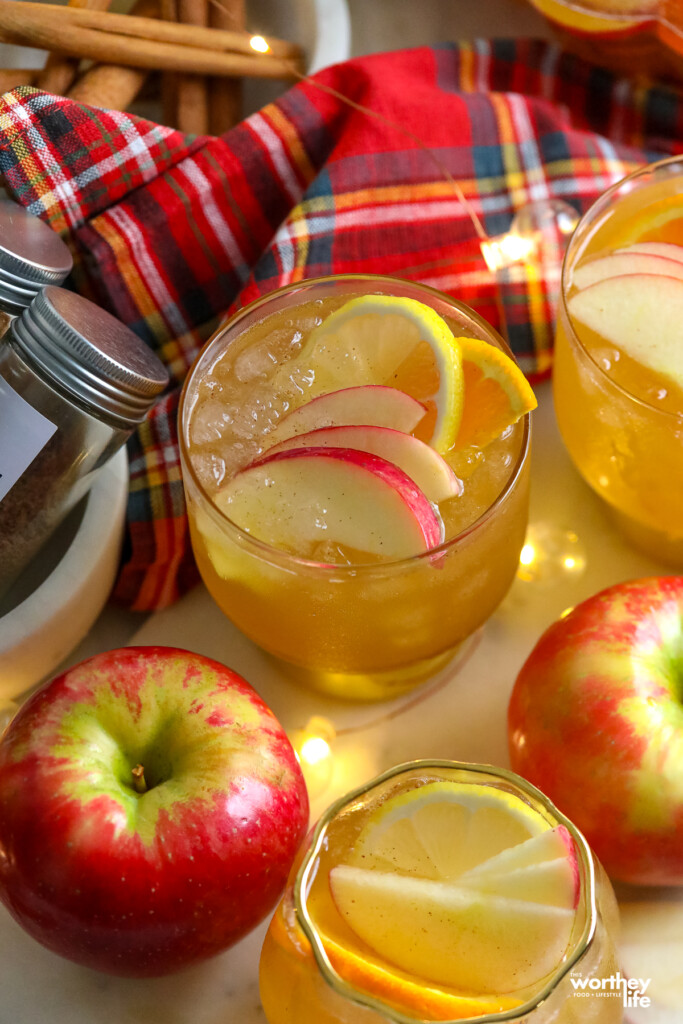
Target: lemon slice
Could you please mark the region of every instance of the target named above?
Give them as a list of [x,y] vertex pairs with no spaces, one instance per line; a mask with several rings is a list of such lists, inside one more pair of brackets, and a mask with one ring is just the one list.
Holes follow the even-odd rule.
[[454,879],[469,869],[547,829],[547,823],[525,803],[507,792],[495,788],[444,781],[431,783],[407,791],[383,805],[364,827],[347,862],[355,866],[385,871],[389,870],[435,880]]
[[505,429],[518,421],[525,414],[537,407],[537,403],[533,390],[516,362],[499,349],[479,338],[459,338],[463,362],[464,388],[464,401],[462,415],[455,443],[457,449],[473,446],[483,447],[499,436]]
[[463,404],[463,378],[460,347],[445,321],[431,308],[413,299],[383,295],[366,295],[352,299],[330,315],[311,334],[297,360],[314,369],[318,393],[364,384],[385,384],[406,392],[426,405],[428,412],[415,434],[441,452],[449,450],[453,445],[460,423]]
[[515,994],[540,982],[562,961],[571,939],[579,893],[577,856],[567,830],[555,828],[514,794],[491,787],[442,781],[429,783],[389,799],[367,819],[345,863],[337,864],[329,873],[330,894],[343,921],[390,972],[393,967],[435,985],[466,993]]

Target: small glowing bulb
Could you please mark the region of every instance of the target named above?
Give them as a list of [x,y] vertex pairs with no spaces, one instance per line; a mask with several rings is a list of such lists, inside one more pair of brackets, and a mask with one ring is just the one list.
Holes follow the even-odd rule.
[[558,527],[550,523],[539,522],[530,525],[520,557],[517,575],[522,581],[544,585],[555,585],[582,574],[586,566],[586,558],[583,546],[575,532]]
[[536,551],[534,545],[530,543],[525,543],[521,551],[519,560],[521,565],[526,566],[532,565],[536,557]]
[[331,755],[331,749],[327,741],[322,736],[311,736],[304,741],[301,747],[300,754],[300,760],[310,765],[315,765]]
[[490,271],[495,272],[508,269],[516,265],[533,264],[547,279],[547,285],[556,291],[562,260],[567,243],[579,219],[577,212],[566,202],[556,199],[533,200],[521,206],[513,218],[508,233],[484,240],[479,246]]
[[261,35],[255,35],[250,38],[250,45],[253,50],[262,53],[267,53],[270,49],[270,47],[266,40]]
[[317,796],[324,792],[331,782],[333,769],[333,758],[331,746],[336,736],[333,724],[327,719],[321,716],[313,716],[303,729],[295,730],[289,737],[300,765],[311,797]]
[[535,245],[533,238],[525,238],[514,232],[510,233],[492,238],[482,242],[480,248],[489,269],[493,272],[516,263],[527,262],[532,255]]

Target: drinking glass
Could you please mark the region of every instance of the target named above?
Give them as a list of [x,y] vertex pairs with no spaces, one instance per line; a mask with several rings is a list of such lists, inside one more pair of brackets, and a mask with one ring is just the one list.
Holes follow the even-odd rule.
[[635,74],[683,78],[683,9],[679,0],[529,0],[546,17],[555,29],[564,47],[575,52],[583,58],[608,67],[620,74]]
[[[180,407],[180,451],[193,548],[204,583],[221,609],[251,639],[294,671],[296,678],[324,692],[352,699],[373,700],[390,698],[422,682],[451,659],[459,646],[487,620],[509,589],[515,574],[527,524],[529,476],[529,416],[504,433],[504,439],[475,454],[474,461],[481,464],[464,484],[475,509],[465,527],[453,530],[439,547],[411,557],[371,564],[328,564],[303,558],[270,546],[240,529],[216,507],[211,487],[202,478],[193,444],[193,424],[198,422],[197,392],[224,355],[239,352],[239,368],[250,365],[271,337],[286,348],[290,338],[311,330],[310,311],[315,310],[317,320],[354,297],[371,293],[410,298],[429,305],[447,321],[454,334],[480,338],[509,352],[498,334],[471,309],[449,297],[423,285],[375,276],[350,275],[303,281],[264,296],[238,312],[204,347],[186,381]],[[233,408],[244,418],[246,388],[230,373]],[[243,448],[243,440],[231,430],[222,441],[222,461]],[[259,392],[260,408],[278,397]],[[252,329],[258,340],[243,347]]]
[[[629,541],[651,557],[683,568],[683,389],[650,374],[615,345],[604,344],[574,322],[567,306],[575,268],[581,260],[644,240],[669,243],[679,235],[683,221],[683,159],[676,157],[654,163],[633,173],[606,191],[583,216],[568,246],[563,267],[553,374],[554,401],[559,429],[572,461],[586,482],[604,500],[619,529]],[[664,221],[662,211],[675,214]]]
[[618,927],[618,908],[609,880],[581,834],[538,789],[510,771],[485,765],[424,759],[395,767],[335,802],[320,819],[291,874],[286,892],[272,920],[263,947],[260,966],[261,999],[269,1024],[412,1024],[425,1018],[413,1016],[405,1006],[391,1005],[336,972],[326,952],[315,907],[325,908],[318,891],[327,884],[328,872],[350,848],[366,820],[384,802],[430,782],[445,780],[468,784],[484,794],[494,787],[522,800],[552,828],[562,823],[571,834],[578,857],[580,891],[572,935],[565,955],[548,977],[518,995],[523,1001],[513,1009],[466,1018],[485,1024],[617,1024],[623,1017],[623,994],[610,988],[610,978],[616,978],[615,940]]

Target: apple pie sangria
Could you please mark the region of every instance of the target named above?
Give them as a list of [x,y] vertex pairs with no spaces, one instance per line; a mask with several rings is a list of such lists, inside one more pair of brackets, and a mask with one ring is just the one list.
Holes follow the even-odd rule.
[[567,250],[563,272],[554,373],[554,397],[559,428],[573,462],[589,485],[606,501],[624,535],[652,557],[683,568],[683,280],[683,159],[670,158],[639,170],[609,189],[582,218]]
[[188,377],[181,401],[181,457],[194,553],[205,584],[222,610],[251,639],[296,670],[297,675],[321,690],[354,699],[383,699],[411,688],[449,660],[459,645],[489,617],[513,582],[527,522],[529,411],[536,403],[531,388],[497,334],[469,308],[427,287],[382,277],[343,276],[303,282],[269,294],[237,313],[203,350]]
[[260,968],[261,999],[269,1024],[406,1024],[429,1021],[526,1022],[534,1024],[618,1024],[623,1015],[623,994],[612,982],[618,978],[614,942],[618,924],[617,904],[609,882],[582,835],[539,791],[512,772],[486,766],[443,761],[416,761],[393,769],[335,803],[321,819],[293,869],[288,888],[272,920],[263,946]]

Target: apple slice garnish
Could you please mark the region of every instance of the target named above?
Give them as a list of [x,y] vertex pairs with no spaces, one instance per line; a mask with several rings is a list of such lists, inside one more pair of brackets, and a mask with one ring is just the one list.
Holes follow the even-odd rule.
[[673,379],[679,386],[683,386],[683,346],[681,342],[681,324],[683,320],[683,280],[663,275],[633,274],[607,278],[572,295],[567,304],[570,315],[577,321],[600,335],[647,368],[663,376]]
[[426,407],[420,402],[399,389],[384,385],[359,385],[319,395],[285,415],[277,425],[265,438],[265,444],[270,447],[294,436],[324,427],[360,424],[381,426],[411,433],[426,413]]
[[316,546],[321,543],[337,545],[390,560],[413,556],[438,546],[443,539],[442,523],[430,502],[407,474],[396,466],[374,454],[347,448],[318,448],[293,448],[264,456],[239,473],[216,495],[215,502],[219,509],[238,526],[258,539],[278,548],[306,557],[314,557]]
[[483,861],[460,876],[458,883],[484,891],[497,892],[508,897],[564,906],[578,906],[581,884],[577,853],[571,836],[565,826],[559,825],[505,850]]
[[615,250],[615,254],[629,253],[634,254],[638,253],[642,254],[655,255],[680,262],[683,262],[683,246],[672,243],[664,242],[640,242]]
[[462,483],[447,462],[434,448],[410,434],[387,427],[357,424],[346,426],[336,426],[317,429],[288,439],[267,450],[269,455],[297,448],[323,447],[328,448],[348,448],[375,454],[399,467],[410,477],[431,502],[437,503],[459,495],[462,491]]
[[518,990],[541,980],[560,963],[570,941],[575,914],[572,906],[551,905],[474,889],[459,884],[371,870],[342,864],[332,868],[329,877],[331,894],[337,909],[356,935],[386,961],[425,980],[467,991],[504,993]]
[[637,274],[656,274],[683,279],[683,261],[667,258],[659,255],[622,250],[591,261],[580,266],[573,273],[572,284],[578,288],[584,288],[609,277]]

